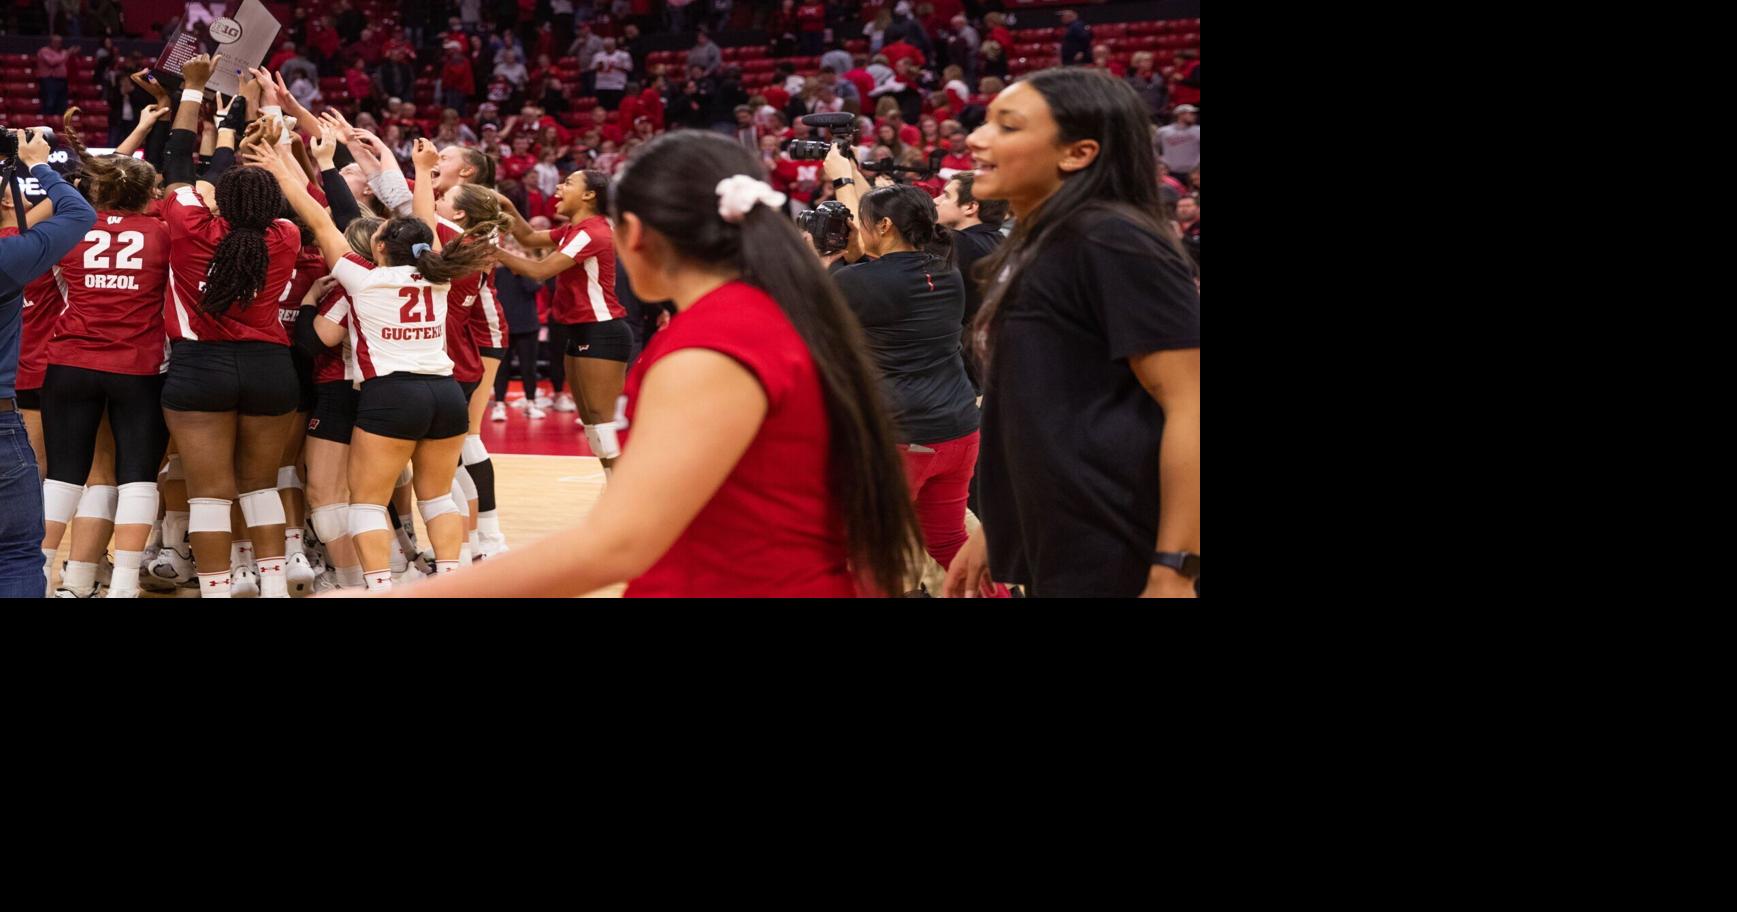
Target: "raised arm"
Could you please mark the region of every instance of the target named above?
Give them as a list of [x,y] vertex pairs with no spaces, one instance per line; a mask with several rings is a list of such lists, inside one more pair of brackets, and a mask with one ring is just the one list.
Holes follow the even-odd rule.
[[432,142],[425,138],[417,138],[413,145],[412,159],[415,170],[416,183],[413,196],[413,211],[416,217],[423,221],[434,235],[433,247],[436,252],[443,250],[434,199],[432,171],[438,162],[438,151]]
[[351,249],[325,209],[307,193],[305,177],[294,164],[277,151],[276,146],[280,128],[273,124],[265,127],[257,138],[248,141],[243,148],[243,159],[246,164],[264,168],[272,173],[293,209],[313,233],[328,266],[334,266]]
[[166,183],[165,190],[169,192],[194,183],[192,156],[195,134],[199,124],[203,105],[203,91],[211,73],[222,55],[213,57],[201,54],[187,61],[183,66],[182,74],[184,81],[183,96],[177,107],[166,150],[165,171]]
[[146,138],[158,121],[169,113],[169,108],[155,104],[147,106],[141,113],[139,123],[134,129],[115,149],[115,154],[130,157],[144,144]]

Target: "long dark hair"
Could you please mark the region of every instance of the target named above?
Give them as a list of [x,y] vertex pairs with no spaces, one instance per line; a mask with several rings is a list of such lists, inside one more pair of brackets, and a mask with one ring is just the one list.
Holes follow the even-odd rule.
[[1091,138],[1099,142],[1099,152],[1090,166],[1064,174],[1061,186],[1034,211],[1021,214],[1009,240],[985,258],[979,274],[993,277],[973,328],[979,356],[987,366],[994,336],[999,327],[1001,306],[1025,268],[1060,227],[1082,212],[1105,209],[1121,214],[1152,233],[1186,259],[1174,230],[1159,216],[1163,208],[1156,175],[1157,159],[1152,146],[1149,108],[1126,82],[1085,67],[1068,67],[1041,71],[1022,80],[1044,97],[1058,128],[1057,142],[1063,144]]
[[862,197],[859,204],[864,222],[872,224],[883,218],[891,219],[892,226],[905,241],[918,250],[938,259],[949,268],[953,265],[953,245],[951,235],[939,226],[936,206],[927,192],[910,184],[874,189]]
[[719,182],[734,175],[764,176],[758,156],[721,135],[697,131],[679,131],[651,140],[627,166],[613,186],[613,215],[633,212],[644,224],[662,234],[681,258],[704,264],[728,264],[740,269],[742,279],[775,299],[806,344],[820,377],[830,425],[829,483],[844,516],[848,549],[858,579],[885,594],[897,594],[915,576],[921,541],[893,431],[860,326],[789,218],[773,207],[756,205],[735,225],[719,217],[715,188]]
[[[387,266],[413,266],[431,284],[447,284],[470,273],[493,268],[497,248],[488,243],[466,242],[461,238],[445,246],[440,253],[432,249],[434,234],[426,223],[415,217],[400,217],[387,220],[381,240],[386,248]],[[417,244],[429,244],[429,248],[418,257],[414,251]]]
[[230,229],[219,243],[209,263],[201,309],[208,314],[223,315],[234,303],[246,308],[263,288],[269,264],[269,253],[264,234],[282,211],[284,198],[273,175],[262,168],[247,166],[227,169],[216,185],[216,199],[220,216],[227,221]]

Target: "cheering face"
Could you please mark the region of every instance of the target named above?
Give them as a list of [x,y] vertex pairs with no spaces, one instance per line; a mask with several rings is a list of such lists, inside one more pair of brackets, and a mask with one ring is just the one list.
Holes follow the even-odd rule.
[[1067,148],[1059,142],[1059,132],[1045,97],[1025,83],[1017,83],[1001,93],[991,105],[985,123],[970,135],[968,144],[977,166],[973,195],[980,199],[1008,199],[1023,211],[1046,198],[1060,187]]
[[436,166],[431,175],[435,182],[434,190],[437,195],[443,195],[453,187],[463,182],[460,172],[465,165],[459,146],[448,146],[440,152]]
[[555,194],[557,206],[557,213],[570,219],[574,218],[584,206],[586,196],[589,192],[583,173],[575,170],[557,188]]

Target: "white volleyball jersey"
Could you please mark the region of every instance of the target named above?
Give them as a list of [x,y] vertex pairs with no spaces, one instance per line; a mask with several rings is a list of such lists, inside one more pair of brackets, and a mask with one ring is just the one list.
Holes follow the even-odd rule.
[[[356,386],[369,379],[397,372],[450,377],[453,365],[446,353],[445,337],[448,284],[433,284],[424,279],[414,266],[378,267],[353,253],[345,255],[331,271],[349,295],[350,302],[334,308],[347,310],[351,342],[358,374]],[[334,322],[343,314],[331,315]]]

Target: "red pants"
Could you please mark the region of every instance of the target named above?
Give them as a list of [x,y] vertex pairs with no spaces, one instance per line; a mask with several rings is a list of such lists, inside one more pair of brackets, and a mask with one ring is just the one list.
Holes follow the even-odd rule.
[[[924,445],[912,444],[901,445],[908,482],[928,554],[946,570],[969,538],[964,522],[970,482],[973,476],[979,447],[979,432],[974,431],[969,435],[940,443]],[[997,584],[995,597],[1009,598],[1006,588]]]

